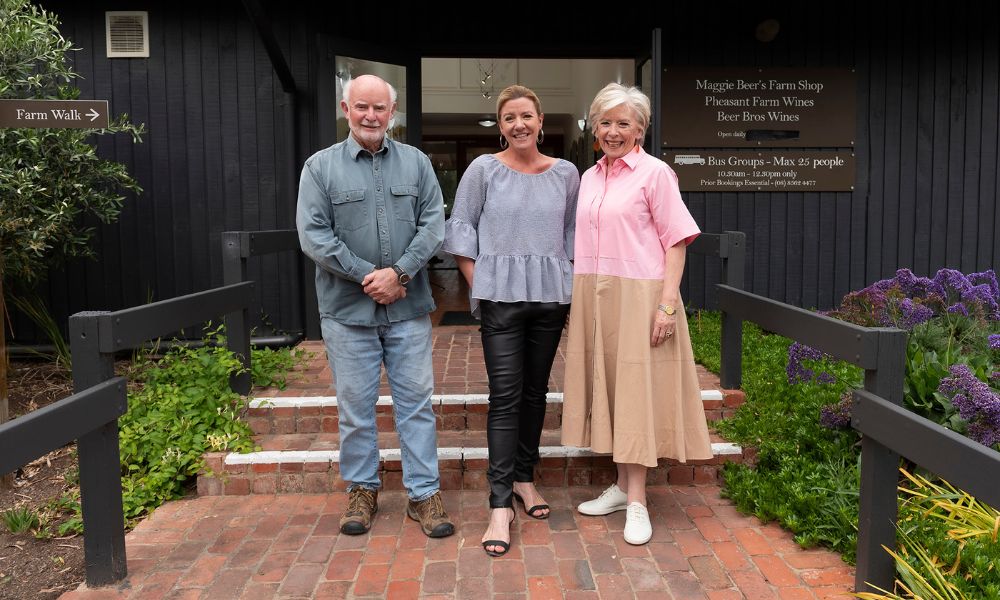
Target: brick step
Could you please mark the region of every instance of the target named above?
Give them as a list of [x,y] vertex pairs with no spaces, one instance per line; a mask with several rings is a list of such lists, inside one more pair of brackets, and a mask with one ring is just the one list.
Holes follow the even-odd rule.
[[[339,475],[339,436],[335,433],[273,434],[255,437],[263,451],[245,454],[210,453],[205,455],[206,468],[198,477],[199,495],[232,495],[286,493],[324,493],[343,490],[346,484]],[[595,454],[587,448],[574,448],[560,445],[560,432],[549,430],[542,433],[540,453],[542,458],[536,469],[536,483],[548,486],[585,485],[606,485],[615,480],[616,470],[609,456]],[[442,489],[486,490],[487,449],[485,431],[440,431],[438,435],[438,452]],[[712,434],[714,458],[684,463],[661,458],[657,468],[649,470],[648,479],[649,484],[718,484],[723,464],[743,461],[743,448],[726,442]],[[394,432],[379,433],[381,477],[386,490],[402,489],[401,457],[397,438]]]
[[[312,397],[258,397],[252,401],[246,418],[255,434],[336,433],[338,412],[336,396],[316,396]],[[442,394],[433,396],[434,410],[437,416],[439,431],[485,430],[488,405],[488,394]],[[738,390],[702,390],[702,397],[707,419],[710,423],[729,416],[743,403],[743,392]],[[376,423],[379,431],[390,431],[394,429],[391,396],[380,396],[376,408]],[[560,428],[563,396],[560,392],[547,395],[548,403],[544,427],[550,430]]]

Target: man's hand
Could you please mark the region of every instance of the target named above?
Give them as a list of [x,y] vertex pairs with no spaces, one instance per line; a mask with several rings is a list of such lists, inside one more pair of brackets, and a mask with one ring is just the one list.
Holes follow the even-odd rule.
[[386,305],[406,297],[406,288],[400,284],[396,272],[391,268],[377,269],[365,276],[362,283],[365,293],[378,303]]

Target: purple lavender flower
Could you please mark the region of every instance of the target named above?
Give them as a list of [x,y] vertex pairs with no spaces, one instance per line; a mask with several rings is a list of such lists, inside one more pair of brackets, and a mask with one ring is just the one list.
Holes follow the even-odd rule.
[[952,269],[940,269],[933,279],[934,283],[940,286],[948,297],[953,296],[959,298],[968,290],[972,288],[972,285],[967,277],[959,271]]
[[942,379],[938,391],[951,396],[952,403],[958,411],[960,416],[968,423],[967,433],[970,438],[987,446],[993,446],[1000,442],[1000,397],[984,382],[978,379],[967,365],[957,364],[949,368],[950,376]]
[[896,283],[895,279],[884,279],[875,282],[866,288],[864,289],[884,293],[888,291],[897,284]]
[[988,340],[990,349],[995,350],[1000,350],[1000,334],[992,334],[988,336]]
[[836,383],[837,379],[833,374],[826,372],[822,372],[816,375],[815,380],[817,383],[826,384],[831,384]]
[[844,394],[841,398],[839,402],[824,406],[820,410],[820,425],[829,429],[845,429],[850,427],[851,422],[852,399],[850,394]]
[[788,360],[786,368],[787,381],[791,384],[810,381],[814,378],[814,371],[805,366],[803,360],[818,360],[822,359],[822,353],[816,349],[799,343],[794,341],[788,348]]
[[823,372],[817,374],[804,363],[804,361],[820,361],[828,356],[816,349],[794,341],[788,348],[788,362],[786,368],[787,381],[791,384],[810,382],[814,380],[819,383],[833,383],[837,380],[833,375]]
[[911,298],[920,298],[928,300],[932,299],[936,297],[943,298],[946,294],[943,288],[932,280],[925,277],[917,277],[914,281],[908,293]]
[[966,306],[963,303],[959,302],[947,307],[947,312],[953,314],[960,314],[966,317],[969,317],[969,312]]
[[929,320],[934,317],[934,312],[929,308],[913,301],[909,298],[905,298],[899,303],[900,319],[897,326],[903,329],[910,330],[915,326]]
[[969,425],[967,430],[969,437],[986,446],[992,447],[1000,442],[1000,431],[993,426],[985,424],[981,422],[976,422]]
[[970,286],[962,292],[961,297],[962,301],[967,304],[977,304],[981,307],[983,312],[991,318],[995,318],[994,316],[998,311],[998,303],[988,284],[982,284],[974,286]]
[[990,289],[993,296],[997,301],[1000,301],[1000,284],[998,284],[997,276],[993,270],[990,269],[986,271],[968,274],[969,281],[974,285],[986,284]]
[[909,296],[916,284],[916,277],[910,269],[902,268],[897,270],[894,280],[896,285],[906,294]]

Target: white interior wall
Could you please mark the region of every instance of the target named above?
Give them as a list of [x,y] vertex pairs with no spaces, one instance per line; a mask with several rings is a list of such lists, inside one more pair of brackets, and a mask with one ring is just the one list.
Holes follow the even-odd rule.
[[[585,116],[592,98],[600,88],[610,81],[632,83],[634,78],[633,62],[629,60],[568,59],[488,59],[460,58],[423,58],[422,63],[422,94],[423,114],[470,114],[469,125],[475,127],[475,118],[495,114],[495,98],[504,87],[516,83],[532,88],[540,97],[544,113],[559,113],[571,115],[578,119]],[[484,71],[492,70],[492,98],[484,98],[480,83]],[[462,123],[456,122],[453,126],[462,127]]]

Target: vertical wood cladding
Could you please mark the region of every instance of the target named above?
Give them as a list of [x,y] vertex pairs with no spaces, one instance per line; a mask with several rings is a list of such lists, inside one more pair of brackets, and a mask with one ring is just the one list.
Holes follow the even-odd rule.
[[[93,245],[100,259],[75,261],[64,270],[52,271],[45,289],[53,314],[64,323],[68,315],[80,310],[113,310],[202,290],[222,284],[221,231],[293,228],[297,178],[287,173],[296,149],[288,147],[284,131],[293,126],[288,108],[290,102],[274,74],[265,50],[240,3],[184,2],[169,10],[140,2],[130,8],[149,10],[150,58],[109,60],[105,57],[104,10],[116,8],[99,3],[46,3],[44,7],[60,15],[62,34],[82,50],[73,54],[82,98],[108,98],[113,114],[127,113],[134,123],[144,123],[147,131],[141,144],[133,145],[127,136],[101,137],[97,143],[101,155],[124,163],[145,190],[139,197],[128,197],[117,224],[88,223],[98,231]],[[249,276],[256,281],[261,316],[260,336],[272,333],[267,324],[292,331],[302,329],[300,266],[291,252],[250,260]],[[309,65],[308,45],[291,38],[303,35],[298,27],[280,26],[276,33],[295,65]],[[20,342],[45,342],[22,316],[15,323],[15,339]],[[308,71],[296,71],[305,94],[308,89]]]
[[[748,235],[747,285],[755,292],[805,307],[830,308],[845,293],[907,266],[923,275],[945,266],[971,271],[994,267],[1000,257],[998,194],[998,115],[1000,111],[1000,12],[995,2],[908,3],[903,10],[889,2],[810,3],[776,0],[770,2],[662,3],[643,21],[663,28],[664,65],[851,67],[857,72],[856,183],[854,192],[703,192],[684,195],[693,214],[705,231],[742,230]],[[332,98],[315,98],[315,41],[321,28],[350,38],[352,23],[334,10],[264,2],[299,88],[297,136],[288,141],[293,98],[283,93],[264,48],[240,3],[180,2],[167,8],[138,1],[128,8],[150,10],[150,58],[107,60],[104,45],[104,10],[118,8],[98,2],[44,2],[62,18],[62,33],[82,49],[75,57],[83,98],[108,98],[115,113],[125,112],[148,128],[143,144],[133,145],[123,137],[99,139],[100,153],[126,164],[145,190],[139,198],[129,198],[117,225],[96,224],[99,261],[78,261],[51,275],[45,290],[54,314],[61,320],[78,310],[116,309],[221,285],[221,230],[292,228],[300,162],[315,148],[316,110],[332,110]],[[488,18],[478,30],[469,14],[428,14],[415,8],[380,27],[378,37],[432,56],[493,56],[514,48],[521,56],[600,55],[594,44],[615,44],[598,18],[579,26],[594,31],[509,32]],[[299,330],[303,327],[300,269],[288,253],[254,260],[249,275],[257,281],[262,312],[278,329]],[[718,262],[690,255],[684,294],[695,306],[714,305],[711,287],[720,277]],[[755,25],[767,17],[779,20],[782,29],[773,42],[755,41]],[[16,341],[41,341],[21,317],[15,323]],[[632,56],[632,48],[608,48],[607,56]],[[567,22],[554,17],[540,20],[549,28]]]

